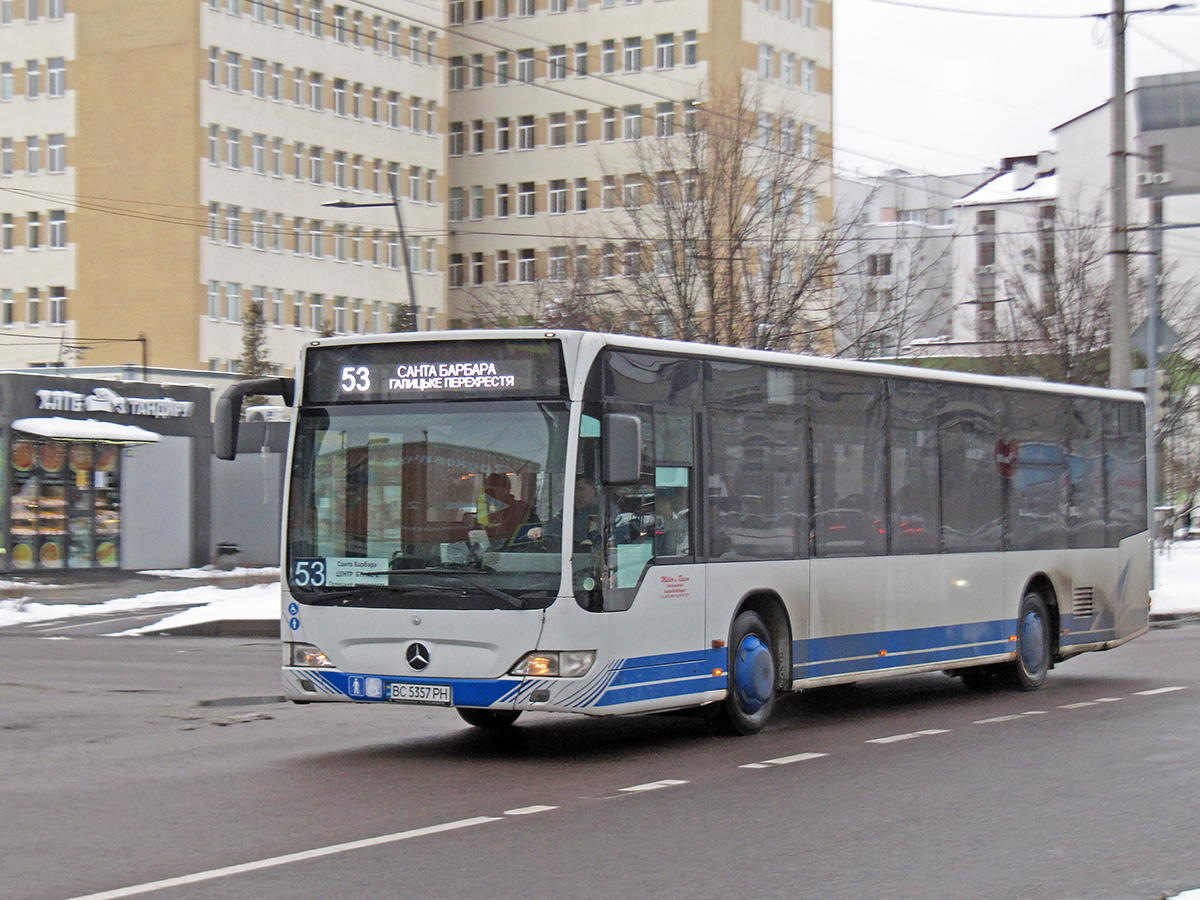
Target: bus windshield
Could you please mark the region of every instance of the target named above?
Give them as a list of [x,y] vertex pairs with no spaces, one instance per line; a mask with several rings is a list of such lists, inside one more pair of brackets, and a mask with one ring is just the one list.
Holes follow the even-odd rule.
[[298,421],[288,516],[287,580],[293,594],[300,602],[399,608],[522,609],[548,606],[557,594],[561,573],[561,523],[569,410],[565,401],[527,401],[337,405],[303,408]]

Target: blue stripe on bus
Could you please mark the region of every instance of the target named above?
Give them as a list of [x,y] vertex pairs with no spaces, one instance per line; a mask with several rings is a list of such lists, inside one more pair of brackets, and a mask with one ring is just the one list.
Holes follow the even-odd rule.
[[599,707],[610,706],[669,697],[683,697],[710,691],[721,690],[727,688],[727,677],[709,675],[673,681],[646,683],[620,688],[611,688],[594,704]]
[[793,644],[793,672],[796,677],[806,678],[875,671],[906,666],[955,661],[1012,652],[1010,637],[1015,633],[1015,623],[1011,621],[993,621],[874,633],[864,633],[798,640]]

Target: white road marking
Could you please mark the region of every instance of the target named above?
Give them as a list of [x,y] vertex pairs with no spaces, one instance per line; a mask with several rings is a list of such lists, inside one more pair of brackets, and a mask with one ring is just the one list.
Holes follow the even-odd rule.
[[942,729],[928,729],[920,731],[867,740],[866,743],[887,744],[914,739],[924,736],[929,736],[948,733],[948,730]]
[[685,780],[667,779],[623,788],[619,790],[629,793],[642,792],[655,790],[673,786],[683,785],[689,783]]
[[1011,715],[1005,715],[979,720],[975,720],[973,724],[981,725],[1014,721],[1022,718],[1022,714],[1013,714]]
[[1096,705],[1098,704],[1094,701],[1083,701],[1070,704],[1061,705],[1057,708],[1065,710],[1071,710],[1084,708]]
[[558,806],[537,805],[527,807],[508,810],[503,813],[507,816],[519,816],[533,814],[558,809]]
[[69,900],[114,900],[174,887],[184,886],[352,851],[461,829],[503,820],[497,817],[482,816],[385,835],[338,844],[200,872],[76,897]]
[[828,754],[823,753],[807,752],[788,756],[765,760],[764,762],[773,765],[784,765],[824,757]]
[[1172,686],[1136,692],[1135,695],[1140,696],[1150,696],[1185,690],[1186,686]]
[[757,763],[744,764],[738,767],[749,769],[764,769],[824,757],[828,755],[823,753],[806,752],[798,754],[765,760]]
[[1119,702],[1125,698],[1113,697],[1102,697],[1096,699],[1095,703],[1108,703]]

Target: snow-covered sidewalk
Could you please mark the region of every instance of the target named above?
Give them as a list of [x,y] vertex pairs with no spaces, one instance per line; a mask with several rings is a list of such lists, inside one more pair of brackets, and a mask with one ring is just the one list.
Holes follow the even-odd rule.
[[1155,565],[1155,588],[1151,593],[1151,615],[1158,616],[1193,614],[1200,613],[1200,541],[1174,542],[1156,554]]

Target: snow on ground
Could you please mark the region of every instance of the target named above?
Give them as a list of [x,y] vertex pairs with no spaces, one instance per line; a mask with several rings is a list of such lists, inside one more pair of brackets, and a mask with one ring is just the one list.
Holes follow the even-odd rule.
[[[208,586],[175,591],[156,591],[125,598],[119,598],[96,604],[47,604],[23,598],[0,600],[0,627],[58,621],[77,617],[103,615],[170,606],[207,608],[221,595],[231,595],[252,590],[248,588],[230,591]],[[266,607],[260,604],[254,607],[257,614],[246,618],[279,618],[279,589],[277,584],[253,586],[257,588],[273,589],[273,610],[270,615],[258,615],[266,612]]]
[[1173,542],[1167,547],[1158,551],[1155,561],[1155,588],[1151,593],[1151,613],[1157,615],[1192,613],[1200,612],[1200,541]]
[[202,568],[158,570],[145,570],[138,573],[142,575],[188,579],[207,579],[231,577],[258,576],[278,576],[281,570],[277,567],[271,567],[251,568],[239,567],[227,570],[206,567]]
[[217,587],[192,588],[182,592],[194,596],[199,602],[187,609],[169,616],[153,624],[117,633],[113,636],[127,636],[149,634],[203,623],[229,621],[279,621],[281,590],[277,581],[235,589],[225,589]]

